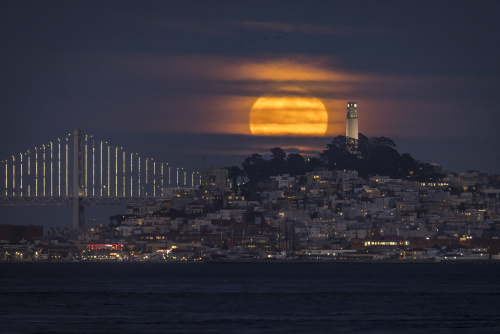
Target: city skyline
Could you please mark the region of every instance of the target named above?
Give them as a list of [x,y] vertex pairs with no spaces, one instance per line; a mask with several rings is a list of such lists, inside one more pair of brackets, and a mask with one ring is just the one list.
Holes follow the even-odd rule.
[[0,7],[0,202],[0,320],[4,332],[394,332],[492,332],[500,330],[498,277],[500,273],[500,59],[500,0],[461,1],[339,0],[191,0],[187,1],[3,0]]
[[[359,132],[369,136],[384,136],[394,139],[400,152],[412,154],[416,159],[437,163],[450,171],[461,172],[471,168],[498,174],[500,158],[495,145],[500,140],[497,87],[499,68],[496,58],[499,43],[494,43],[500,29],[495,13],[500,5],[490,0],[476,4],[444,2],[437,3],[359,2],[355,3],[305,2],[220,2],[165,3],[77,2],[67,4],[54,2],[38,3],[7,2],[2,15],[2,41],[6,49],[2,64],[3,110],[1,130],[2,159],[58,137],[77,128],[147,156],[191,168],[201,168],[205,165],[238,165],[251,153],[269,154],[269,149],[277,146],[309,157],[321,152],[334,136],[345,134],[345,107],[347,100],[359,103]],[[294,86],[304,90],[324,104],[329,114],[325,136],[252,136],[249,123],[250,111],[258,99],[287,86]]]

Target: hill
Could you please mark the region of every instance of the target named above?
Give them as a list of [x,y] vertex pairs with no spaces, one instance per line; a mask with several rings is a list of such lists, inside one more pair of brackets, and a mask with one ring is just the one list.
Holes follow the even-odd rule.
[[369,138],[360,133],[358,141],[344,136],[335,136],[322,152],[318,153],[317,157],[306,159],[299,154],[295,153],[286,154],[284,150],[279,147],[271,149],[271,156],[269,160],[256,153],[244,159],[241,170],[238,166],[229,167],[229,178],[234,180],[239,176],[245,176],[249,178],[248,187],[252,188],[259,182],[266,180],[271,176],[289,174],[294,176],[301,175],[318,169],[335,170],[345,169],[358,171],[359,175],[363,177],[374,175],[386,175],[392,178],[429,182],[438,180],[444,176],[439,167],[432,164],[415,160],[409,153],[402,154],[397,151],[395,142],[391,139],[384,137],[373,137]]

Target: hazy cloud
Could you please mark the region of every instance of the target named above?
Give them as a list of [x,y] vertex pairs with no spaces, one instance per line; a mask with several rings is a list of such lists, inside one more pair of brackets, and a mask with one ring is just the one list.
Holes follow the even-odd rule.
[[375,27],[349,26],[348,25],[342,26],[338,26],[323,24],[316,24],[302,23],[298,24],[294,23],[264,22],[260,21],[246,21],[236,21],[235,24],[249,29],[287,33],[321,34],[334,35],[381,35],[392,35],[396,32],[390,30],[390,29],[378,27],[374,28]]

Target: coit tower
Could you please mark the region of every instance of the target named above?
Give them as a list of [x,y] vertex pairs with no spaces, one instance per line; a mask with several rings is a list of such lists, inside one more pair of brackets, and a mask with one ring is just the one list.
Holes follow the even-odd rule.
[[346,130],[346,137],[348,138],[352,138],[358,140],[358,121],[357,106],[357,102],[347,102],[347,109]]

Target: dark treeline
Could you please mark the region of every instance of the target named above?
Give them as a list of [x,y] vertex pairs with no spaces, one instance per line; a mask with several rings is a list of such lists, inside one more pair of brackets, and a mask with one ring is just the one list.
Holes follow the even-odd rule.
[[317,157],[306,159],[299,154],[293,153],[287,155],[284,150],[278,147],[271,149],[271,159],[265,159],[259,154],[253,154],[245,159],[242,164],[242,169],[237,166],[229,167],[229,178],[233,180],[233,189],[236,189],[236,179],[240,176],[246,176],[249,180],[247,187],[255,189],[257,183],[265,180],[272,176],[287,174],[294,176],[303,175],[307,172],[323,169],[330,170],[357,170],[360,176],[365,177],[373,175],[382,175],[409,180],[422,181],[435,181],[444,176],[428,163],[416,161],[410,154],[406,153],[401,154],[395,149],[396,145],[393,140],[385,137],[376,137],[368,138],[360,133],[358,141],[346,140],[345,136],[336,136]]

